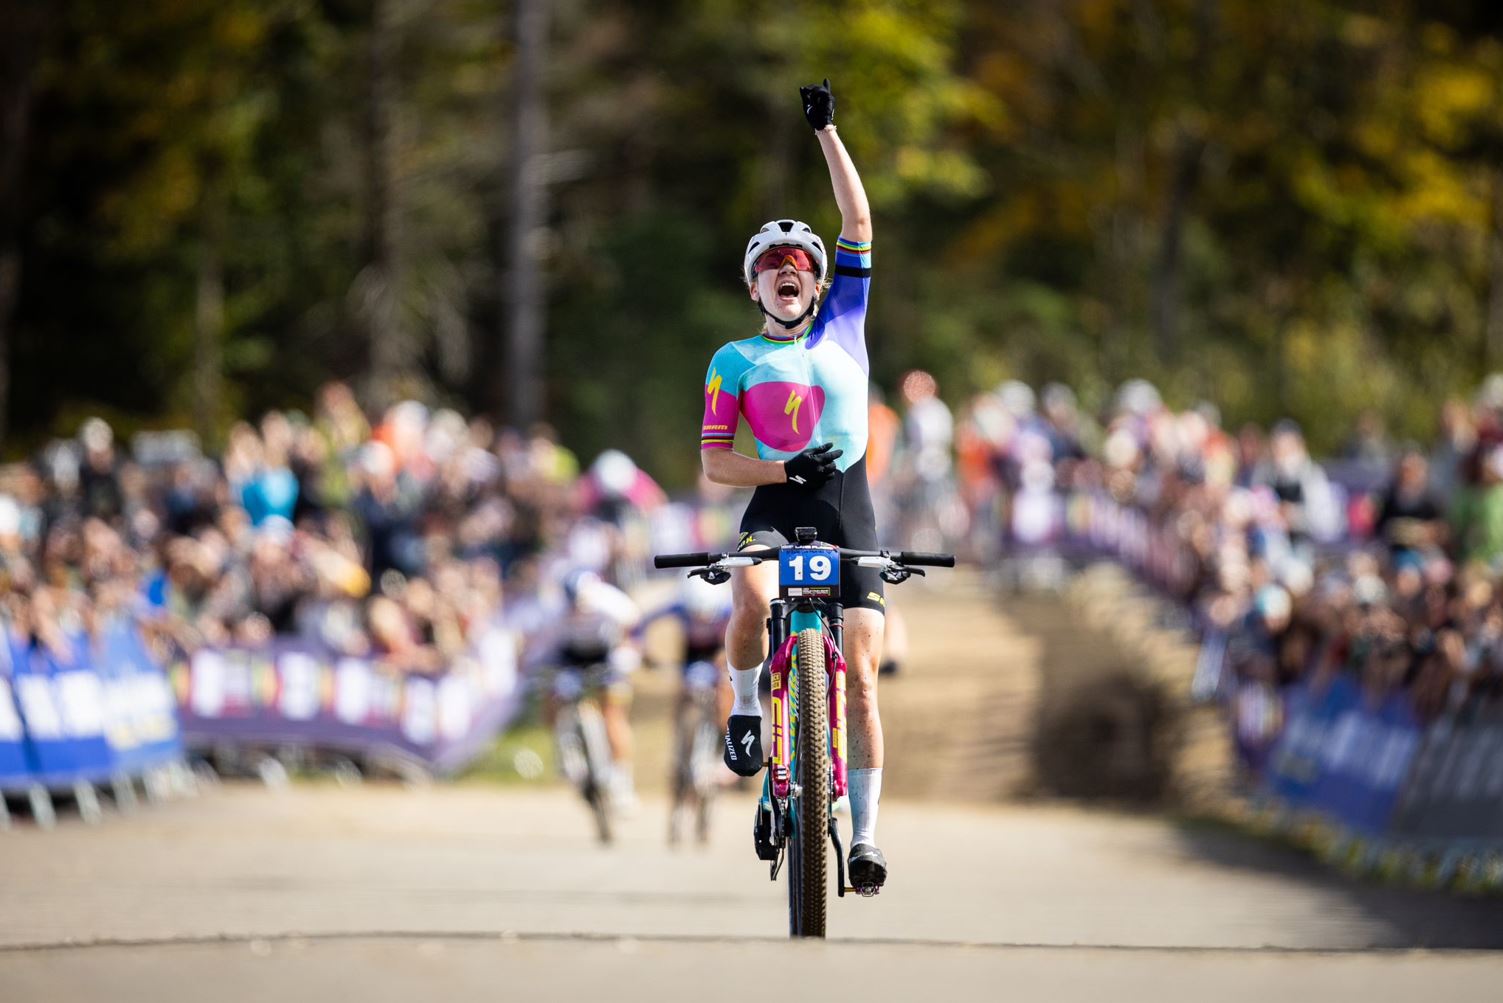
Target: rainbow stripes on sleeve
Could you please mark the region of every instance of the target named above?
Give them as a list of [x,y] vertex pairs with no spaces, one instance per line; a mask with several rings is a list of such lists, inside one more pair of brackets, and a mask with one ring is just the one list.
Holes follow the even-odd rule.
[[842,236],[836,240],[835,271],[837,275],[843,274],[862,278],[869,277],[871,273],[871,252],[872,246],[870,242],[854,242]]

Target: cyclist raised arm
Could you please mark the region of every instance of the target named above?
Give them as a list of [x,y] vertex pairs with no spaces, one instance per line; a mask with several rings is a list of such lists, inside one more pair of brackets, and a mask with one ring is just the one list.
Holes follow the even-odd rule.
[[[843,225],[832,262],[823,242],[808,225],[792,218],[770,221],[751,237],[743,258],[743,279],[763,318],[760,332],[727,344],[714,355],[706,377],[701,446],[704,471],[713,482],[756,489],[740,524],[741,549],[773,547],[793,541],[795,526],[814,526],[821,541],[851,548],[876,549],[877,535],[866,473],[869,368],[864,327],[871,272],[869,206],[858,173],[833,124],[834,98],[828,82],[800,89],[805,114],[822,147]],[[849,872],[853,882],[880,887],[887,865],[874,840],[883,761],[883,740],[877,705],[877,671],[883,635],[884,588],[877,570],[853,567],[843,574],[840,600],[845,610],[845,657],[848,665],[849,785],[853,825]],[[777,566],[769,563],[736,570],[726,646],[735,700],[728,724],[725,762],[737,774],[752,776],[764,765],[757,685],[767,653],[764,624],[777,591]],[[732,440],[743,418],[756,438],[756,458],[735,453]],[[819,289],[832,271],[833,277],[822,303]]]

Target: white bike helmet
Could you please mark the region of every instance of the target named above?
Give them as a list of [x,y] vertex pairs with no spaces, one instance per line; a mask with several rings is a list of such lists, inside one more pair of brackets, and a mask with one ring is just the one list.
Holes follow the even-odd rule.
[[817,281],[822,283],[827,273],[827,255],[822,241],[806,223],[791,219],[769,221],[749,240],[743,261],[743,276],[748,287],[753,283],[753,264],[766,249],[779,246],[794,246],[804,249],[813,257],[817,268]]

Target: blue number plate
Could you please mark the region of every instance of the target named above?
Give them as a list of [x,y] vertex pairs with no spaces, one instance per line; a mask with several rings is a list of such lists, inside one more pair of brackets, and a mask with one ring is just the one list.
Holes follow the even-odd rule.
[[840,582],[840,564],[838,551],[824,548],[799,548],[785,547],[779,554],[780,570],[779,583],[782,588],[822,588],[838,586]]

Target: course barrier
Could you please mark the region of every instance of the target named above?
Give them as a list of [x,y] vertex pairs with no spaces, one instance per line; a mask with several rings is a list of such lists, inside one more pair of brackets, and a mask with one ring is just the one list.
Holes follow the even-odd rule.
[[[1503,699],[1473,696],[1460,710],[1426,723],[1416,714],[1407,692],[1370,693],[1349,673],[1303,679],[1280,689],[1260,685],[1240,686],[1224,669],[1235,635],[1195,621],[1193,611],[1183,608],[1201,641],[1191,695],[1200,701],[1221,697],[1228,705],[1231,736],[1241,763],[1256,785],[1252,824],[1295,837],[1329,861],[1356,870],[1433,886],[1503,888]],[[1074,558],[1107,558],[1125,567],[1172,601],[1185,599],[1197,573],[1192,552],[1172,528],[1100,491],[1064,496],[1061,553]]]
[[278,750],[290,747],[341,756],[397,770],[416,769],[435,774],[453,774],[475,757],[513,718],[521,703],[514,634],[497,626],[480,634],[469,651],[438,675],[405,673],[370,658],[344,656],[303,641],[279,640],[264,648],[203,648],[175,662],[170,671],[180,710],[184,739],[191,749],[208,752],[224,746]]
[[0,775],[0,791],[30,798],[32,814],[41,825],[52,824],[52,794],[70,793],[87,821],[99,816],[96,786],[111,784],[118,804],[134,804],[134,782],[143,781],[150,796],[162,790],[160,771],[182,761],[183,749],[173,696],[165,673],[150,655],[136,627],[119,618],[103,626],[93,638],[77,632],[49,646],[9,635],[0,646]]

